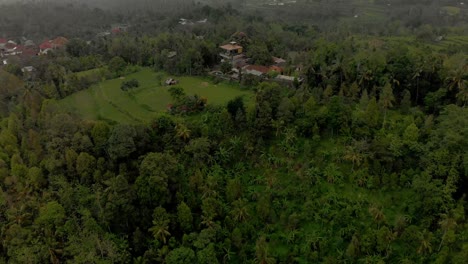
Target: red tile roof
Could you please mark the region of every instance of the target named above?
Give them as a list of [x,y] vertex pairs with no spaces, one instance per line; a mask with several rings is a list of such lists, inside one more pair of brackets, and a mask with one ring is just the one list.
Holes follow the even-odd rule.
[[41,44],[39,46],[41,50],[52,49],[53,47],[52,43],[49,41],[47,40],[45,41]]
[[40,49],[43,50],[56,48],[60,48],[67,44],[69,42],[67,38],[63,37],[58,37],[52,40],[46,40],[41,44],[39,46]]
[[68,43],[68,39],[67,39],[63,37],[59,37],[55,38],[55,39],[51,41],[54,46],[58,48],[63,46],[67,44]]
[[38,51],[37,48],[33,47],[28,47],[20,45],[17,47],[18,51],[21,51],[23,56],[33,56],[37,55]]
[[6,43],[5,48],[8,49],[12,49],[16,47],[18,45],[16,45],[12,43]]
[[282,73],[283,71],[284,70],[280,67],[276,66],[271,66],[269,70],[271,71],[275,71],[279,73]]

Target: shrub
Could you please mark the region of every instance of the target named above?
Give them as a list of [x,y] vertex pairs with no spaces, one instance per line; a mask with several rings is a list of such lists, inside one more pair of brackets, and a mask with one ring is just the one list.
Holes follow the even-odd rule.
[[130,79],[132,80],[122,82],[121,87],[121,88],[123,91],[127,91],[131,89],[139,87],[139,83],[138,80],[134,79]]

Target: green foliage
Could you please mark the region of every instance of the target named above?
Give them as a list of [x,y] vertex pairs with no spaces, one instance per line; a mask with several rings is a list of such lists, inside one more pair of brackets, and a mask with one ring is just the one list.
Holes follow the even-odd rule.
[[268,65],[272,63],[273,62],[272,57],[269,52],[267,46],[263,43],[259,42],[255,42],[255,43],[250,44],[247,51],[247,56],[252,59],[252,63],[259,65]]
[[[26,80],[0,70],[0,262],[11,263],[420,263],[465,263],[467,258],[466,236],[467,224],[466,210],[468,159],[466,96],[466,56],[462,51],[463,37],[447,40],[460,43],[453,47],[422,40],[411,45],[405,31],[420,32],[420,39],[443,33],[436,27],[418,27],[417,14],[427,14],[427,6],[400,2],[401,10],[412,10],[415,20],[381,24],[379,10],[395,15],[395,8],[382,3],[301,1],[287,6],[263,6],[264,13],[280,7],[282,19],[272,21],[251,11],[247,17],[228,6],[220,8],[184,5],[180,12],[192,11],[190,18],[208,17],[208,23],[197,23],[191,26],[172,26],[175,22],[151,10],[126,18],[133,25],[128,33],[95,39],[90,44],[74,38],[66,48],[33,60],[37,75]],[[244,90],[226,82],[212,83],[203,77],[190,77],[182,75],[201,75],[218,62],[218,44],[230,38],[239,41],[253,58],[252,63],[270,64],[273,55],[287,59],[285,73],[305,79],[288,87],[247,75],[242,78]],[[347,19],[334,30],[320,31],[309,23],[322,19],[326,29],[334,28],[328,19],[353,12],[350,6],[361,10],[358,18]],[[140,88],[126,94],[120,88],[122,74],[128,80],[137,80]],[[161,84],[168,74],[177,75],[178,87],[168,87]],[[292,10],[307,12],[307,19],[298,16],[302,25],[290,22]],[[93,17],[106,24],[105,10],[92,9]],[[376,34],[354,36],[357,27]],[[446,25],[460,21],[460,17],[439,20]],[[309,8],[335,5],[341,12],[331,13],[334,8]],[[361,22],[372,12],[372,23]],[[13,26],[16,20],[5,18],[3,22]],[[135,81],[125,81],[125,86],[134,86]],[[231,35],[234,27],[244,31]],[[397,32],[400,37],[386,35]],[[167,109],[170,113],[157,113]]]
[[140,169],[140,173],[137,179],[136,178],[137,193],[141,201],[148,204],[164,204],[169,198],[168,188],[169,180],[174,177],[178,169],[176,162],[169,154],[151,153],[146,155],[141,164]]
[[134,127],[127,125],[117,125],[111,130],[109,138],[107,144],[108,145],[107,150],[108,155],[109,154],[110,158],[115,160],[117,159],[126,158],[136,150],[136,145],[134,141],[136,134]]
[[225,74],[229,73],[232,69],[232,65],[231,64],[228,60],[224,60],[222,64],[221,65],[221,72]]
[[126,91],[136,88],[138,88],[140,85],[138,81],[139,80],[133,79],[130,80],[122,82],[121,86],[121,90]]
[[109,71],[113,73],[115,77],[117,77],[123,75],[125,71],[127,65],[123,58],[116,56],[110,60],[108,65]]
[[194,263],[196,260],[195,254],[193,250],[189,248],[184,247],[180,247],[173,250],[168,254],[165,260],[167,264],[191,263]]
[[183,202],[177,206],[177,213],[178,221],[182,229],[186,231],[190,231],[192,227],[193,218],[192,213],[189,207]]

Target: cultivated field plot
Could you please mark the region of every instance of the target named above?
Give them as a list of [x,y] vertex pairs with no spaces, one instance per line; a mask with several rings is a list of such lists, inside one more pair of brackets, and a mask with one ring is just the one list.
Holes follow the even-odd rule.
[[[171,102],[168,86],[162,85],[156,76],[158,75],[150,69],[144,69],[136,73],[131,74],[123,78],[108,80],[93,86],[86,90],[78,92],[58,102],[67,110],[80,116],[85,119],[92,120],[107,120],[112,122],[129,123],[145,122],[151,120],[158,112],[165,111]],[[199,94],[197,95],[207,98],[209,104],[216,104],[221,105],[238,96],[244,96],[247,101],[253,96],[253,93],[239,88],[234,84],[223,83],[213,84],[209,79],[198,77],[190,77],[175,77],[179,82],[177,86],[182,87],[187,95]],[[120,88],[122,81],[136,79],[140,82],[140,87],[128,92],[124,92]],[[167,75],[164,75],[162,81],[164,81]]]

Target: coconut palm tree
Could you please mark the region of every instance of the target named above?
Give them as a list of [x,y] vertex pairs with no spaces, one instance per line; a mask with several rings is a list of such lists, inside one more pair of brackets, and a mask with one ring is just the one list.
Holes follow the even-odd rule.
[[352,162],[352,171],[354,171],[355,164],[356,165],[360,165],[363,158],[363,157],[359,151],[353,146],[347,146],[346,149],[344,157],[344,159]]
[[233,207],[234,207],[231,213],[235,221],[236,220],[238,222],[244,222],[250,215],[248,212],[248,205],[246,200],[244,199],[240,199],[238,200],[233,202]]
[[382,127],[384,128],[386,122],[386,118],[387,110],[392,107],[393,107],[393,103],[395,100],[395,98],[393,94],[393,90],[391,85],[392,84],[388,83],[383,87],[383,89],[380,96],[379,101],[381,105],[384,110],[384,119]]
[[379,227],[381,223],[385,222],[385,216],[383,212],[378,206],[374,205],[372,205],[369,209],[369,212],[372,216],[373,218],[377,223]]
[[466,86],[468,79],[468,64],[465,64],[461,66],[454,69],[449,72],[449,76],[446,78],[447,86],[448,90],[451,91],[456,89],[461,90]]
[[276,262],[274,258],[270,257],[268,251],[268,245],[264,236],[262,236],[257,240],[255,250],[256,248],[256,254],[255,263],[262,264],[273,264]]
[[468,81],[465,81],[465,84],[460,88],[458,93],[457,93],[456,97],[461,104],[462,102],[462,106],[465,107],[465,106],[468,101]]
[[420,239],[420,245],[417,251],[418,251],[419,254],[431,253],[432,251],[432,244],[433,234],[430,232],[426,230],[425,229],[422,233],[421,231],[419,235]]
[[159,240],[165,244],[166,244],[167,240],[167,236],[168,237],[171,235],[169,231],[168,232],[169,226],[168,228],[168,223],[159,223],[155,221],[153,221],[153,225],[149,230],[157,240]]
[[180,138],[185,141],[190,138],[191,132],[191,130],[187,128],[188,127],[183,124],[179,123],[180,124],[177,124],[175,128],[176,130],[176,135],[179,139]]
[[449,214],[444,214],[443,213],[442,218],[439,222],[439,224],[444,233],[443,233],[441,241],[438,250],[440,251],[441,249],[447,234],[450,230],[454,230],[457,226],[457,223],[455,219]]

